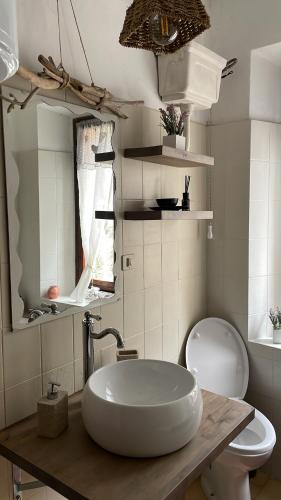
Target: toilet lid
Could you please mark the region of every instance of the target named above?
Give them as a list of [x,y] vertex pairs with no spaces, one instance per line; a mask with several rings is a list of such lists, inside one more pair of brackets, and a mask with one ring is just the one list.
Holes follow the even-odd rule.
[[186,346],[186,366],[195,376],[201,388],[229,397],[243,399],[246,393],[249,377],[249,368],[247,352],[243,341],[240,335],[234,327],[224,320],[216,318],[207,318],[196,324],[189,335]]

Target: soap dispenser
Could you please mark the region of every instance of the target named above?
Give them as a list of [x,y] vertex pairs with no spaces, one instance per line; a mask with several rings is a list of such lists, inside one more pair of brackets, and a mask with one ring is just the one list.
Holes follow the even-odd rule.
[[55,438],[61,434],[68,426],[68,392],[58,390],[60,384],[52,382],[49,382],[48,387],[47,396],[42,398],[38,403],[38,435],[44,437],[51,438]]

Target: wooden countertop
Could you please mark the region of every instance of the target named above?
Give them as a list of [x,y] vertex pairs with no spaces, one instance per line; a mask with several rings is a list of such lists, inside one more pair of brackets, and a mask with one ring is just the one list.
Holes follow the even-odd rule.
[[38,437],[36,432],[37,422],[35,415],[5,430],[0,433],[0,453],[9,460],[70,500],[174,500],[183,499],[185,490],[201,473],[205,466],[217,457],[224,449],[254,417],[254,409],[233,400],[203,391],[204,407],[203,419],[197,435],[187,446],[172,454],[159,458],[141,459],[123,458],[107,452],[94,443],[87,434],[83,426],[81,415],[81,394],[77,394],[70,398],[69,429],[55,440]]

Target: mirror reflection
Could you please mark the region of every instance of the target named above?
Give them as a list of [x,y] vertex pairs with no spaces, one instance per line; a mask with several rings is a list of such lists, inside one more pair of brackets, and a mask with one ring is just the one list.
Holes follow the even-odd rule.
[[[114,154],[112,144],[115,123],[111,121],[103,121],[92,114],[78,116],[69,109],[61,106],[50,106],[42,102],[23,111],[14,112],[9,118],[11,137],[11,152],[18,168],[19,184],[16,202],[16,207],[19,223],[18,255],[22,264],[22,274],[19,286],[19,293],[24,303],[25,315],[30,321],[38,318],[41,302],[48,301],[43,307],[48,311],[52,302],[62,304],[86,307],[91,301],[112,296],[115,290],[114,263],[114,197],[115,185],[113,167]],[[99,161],[104,157],[108,157],[107,161]],[[54,306],[52,312],[57,312]]]

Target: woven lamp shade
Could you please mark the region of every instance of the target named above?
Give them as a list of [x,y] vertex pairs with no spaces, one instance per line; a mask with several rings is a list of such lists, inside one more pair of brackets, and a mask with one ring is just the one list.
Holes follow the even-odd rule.
[[[132,4],[127,10],[123,28],[119,40],[121,45],[148,50],[158,53],[172,53],[180,48],[210,27],[210,19],[203,5],[200,0],[134,0]],[[152,17],[157,15],[166,16],[177,27],[178,35],[174,41],[169,45],[163,46],[158,45],[152,38],[150,21]]]

